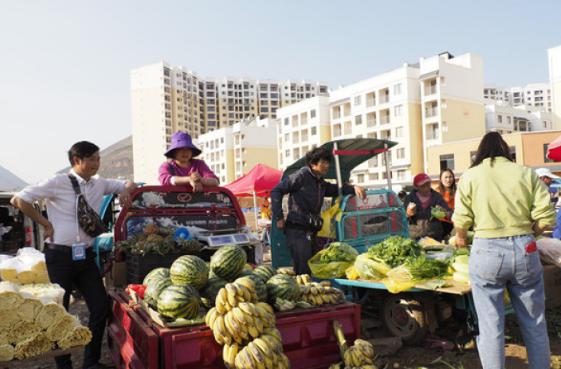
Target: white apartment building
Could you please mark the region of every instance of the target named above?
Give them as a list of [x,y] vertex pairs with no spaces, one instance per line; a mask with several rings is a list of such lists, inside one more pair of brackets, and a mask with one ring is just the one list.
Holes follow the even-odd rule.
[[[483,74],[481,58],[470,53],[455,58],[447,53],[424,59],[417,64],[406,64],[393,70],[330,92],[329,100],[322,97],[305,100],[277,111],[277,115],[280,120],[279,131],[279,168],[285,168],[312,148],[332,139],[365,137],[391,140],[398,143],[391,151],[391,163],[392,181],[398,185],[410,184],[414,175],[424,170],[427,164],[424,153],[426,145],[437,145],[455,140],[482,136],[485,131],[485,114],[483,100]],[[354,183],[371,187],[386,186],[385,165],[381,155],[355,168],[351,178]],[[313,132],[326,132],[312,138],[312,127],[317,127]],[[312,110],[317,121],[311,121]]]
[[553,122],[554,129],[561,129],[561,45],[556,47],[548,49],[548,57],[549,75],[551,91],[551,95]]
[[221,184],[227,184],[249,172],[256,164],[260,163],[277,168],[277,129],[278,121],[274,119],[258,119],[245,120],[228,127],[221,128],[203,134],[197,139],[197,143],[202,151],[201,157],[219,178]]
[[133,129],[133,147],[134,177],[137,182],[155,183],[158,165],[163,159],[162,154],[169,143],[173,132],[180,130],[188,132],[195,138],[204,133],[223,127],[231,126],[244,119],[257,117],[274,118],[278,108],[319,94],[328,95],[328,87],[317,82],[301,81],[260,81],[248,78],[202,79],[196,74],[181,67],[173,66],[163,61],[158,63],[141,67],[131,71],[131,94]]
[[523,105],[545,111],[551,112],[552,103],[551,96],[551,89],[549,83],[535,83],[520,87],[502,88],[491,85],[486,85],[484,88],[484,99],[488,102],[495,102],[493,101],[508,103],[514,106],[519,106]]
[[[417,65],[406,65],[386,73],[332,91],[330,99],[331,139],[354,138],[372,138],[392,140],[398,143],[391,151],[391,167],[393,180],[396,184],[409,182],[416,173],[422,170],[423,156],[420,138],[421,132],[419,69]],[[379,155],[355,168],[351,177],[354,184],[371,186],[384,185],[387,181],[383,156]]]
[[508,103],[500,102],[493,104],[486,104],[485,109],[486,116],[485,118],[487,131],[494,130],[504,134],[519,132],[543,131],[552,129],[552,121],[550,113],[531,107],[527,107],[523,105],[514,107]]
[[331,139],[330,127],[329,104],[329,98],[324,96],[316,96],[282,108],[277,110],[278,124],[278,135],[277,144],[279,149],[277,162],[278,168],[283,170],[294,162],[299,159],[312,149]]

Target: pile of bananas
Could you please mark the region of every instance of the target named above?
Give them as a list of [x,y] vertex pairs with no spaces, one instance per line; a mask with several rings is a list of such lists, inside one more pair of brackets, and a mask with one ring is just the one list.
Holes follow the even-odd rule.
[[281,268],[277,268],[277,274],[282,274],[291,276],[295,277],[297,275],[292,267],[279,267]]
[[313,281],[309,274],[303,274],[301,275],[297,275],[296,278],[297,283],[301,286],[302,286],[313,283]]
[[229,368],[242,369],[260,369],[271,368],[287,369],[290,367],[289,360],[283,352],[280,333],[276,328],[270,328],[265,330],[261,336],[248,343],[248,345],[243,348],[235,344],[231,346],[225,345],[223,355],[225,365]]
[[341,290],[333,287],[320,284],[320,283],[313,282],[305,285],[301,286],[302,296],[302,300],[312,305],[316,306],[320,306],[326,304],[336,304],[340,303],[344,301],[344,296]]
[[296,308],[305,309],[313,307],[310,303],[303,301],[294,302],[294,301],[277,298],[274,305],[277,310],[282,312],[283,311],[287,311],[292,310]]
[[224,288],[220,289],[215,301],[215,305],[216,309],[219,314],[224,314],[230,311],[235,307],[237,307],[240,302],[253,302],[257,301],[257,296],[255,288],[255,284],[250,278],[240,278],[232,283],[226,284]]
[[223,361],[228,369],[289,369],[290,365],[287,357],[283,354],[283,350],[280,333],[275,326],[276,321],[273,308],[264,302],[258,302],[254,282],[248,278],[240,278],[232,283],[228,283],[225,287],[219,290],[215,302],[215,307],[210,309],[205,317],[206,324],[211,328],[216,342],[223,346]]
[[345,350],[343,359],[345,359],[343,363],[332,364],[328,369],[377,369],[373,362],[374,362],[374,350],[372,344],[367,341],[360,339],[356,339],[353,346],[350,347]]

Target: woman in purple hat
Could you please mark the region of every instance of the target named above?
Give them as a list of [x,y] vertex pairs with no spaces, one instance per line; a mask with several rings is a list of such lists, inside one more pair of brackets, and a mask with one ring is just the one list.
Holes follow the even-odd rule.
[[206,164],[203,160],[193,159],[197,156],[201,154],[201,150],[196,147],[193,143],[190,134],[179,131],[173,134],[171,140],[171,144],[167,151],[164,155],[169,159],[161,165],[159,169],[159,180],[162,185],[190,185],[195,192],[203,191],[203,187],[209,187],[218,186],[219,182],[218,178]]

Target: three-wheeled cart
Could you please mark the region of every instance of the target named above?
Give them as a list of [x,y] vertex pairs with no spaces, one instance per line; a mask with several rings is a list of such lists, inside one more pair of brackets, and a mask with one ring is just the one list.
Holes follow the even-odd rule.
[[[392,190],[391,175],[389,164],[389,149],[396,144],[390,141],[373,139],[346,139],[326,143],[322,147],[334,153],[326,180],[337,180],[340,190],[343,183],[348,182],[352,170],[362,163],[378,155],[383,155],[386,170],[387,188],[368,190],[364,201],[350,195],[341,197],[340,214],[335,218],[336,240],[352,245],[360,253],[366,252],[369,247],[391,236],[409,237],[408,224],[402,203]],[[400,337],[406,343],[417,343],[437,327],[439,322],[458,316],[465,328],[466,332],[476,332],[476,317],[469,286],[448,281],[445,287],[433,289],[421,288],[414,288],[402,293],[390,294],[383,283],[358,280],[334,279],[334,283],[345,291],[348,299],[357,302],[377,303],[379,315],[384,325],[392,335]],[[273,221],[271,240],[272,262],[275,267],[292,265],[290,254],[283,233],[277,229]],[[283,179],[305,165],[304,157],[287,168],[283,175]]]

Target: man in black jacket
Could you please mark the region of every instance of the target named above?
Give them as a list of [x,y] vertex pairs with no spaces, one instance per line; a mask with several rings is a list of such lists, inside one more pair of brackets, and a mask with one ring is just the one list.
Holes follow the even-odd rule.
[[[321,229],[321,210],[325,196],[334,197],[338,195],[338,188],[336,184],[326,182],[323,178],[327,173],[332,155],[326,150],[322,148],[316,148],[306,154],[306,161],[307,165],[289,176],[279,183],[271,192],[273,219],[277,223],[277,228],[285,230],[287,245],[291,252],[293,261],[294,269],[297,274],[311,274],[307,263],[312,255],[312,246],[315,242],[316,233]],[[361,198],[365,197],[366,193],[364,188],[357,186],[343,185],[343,195],[355,194]],[[288,214],[285,221],[282,209],[282,201],[285,194],[289,194]]]

